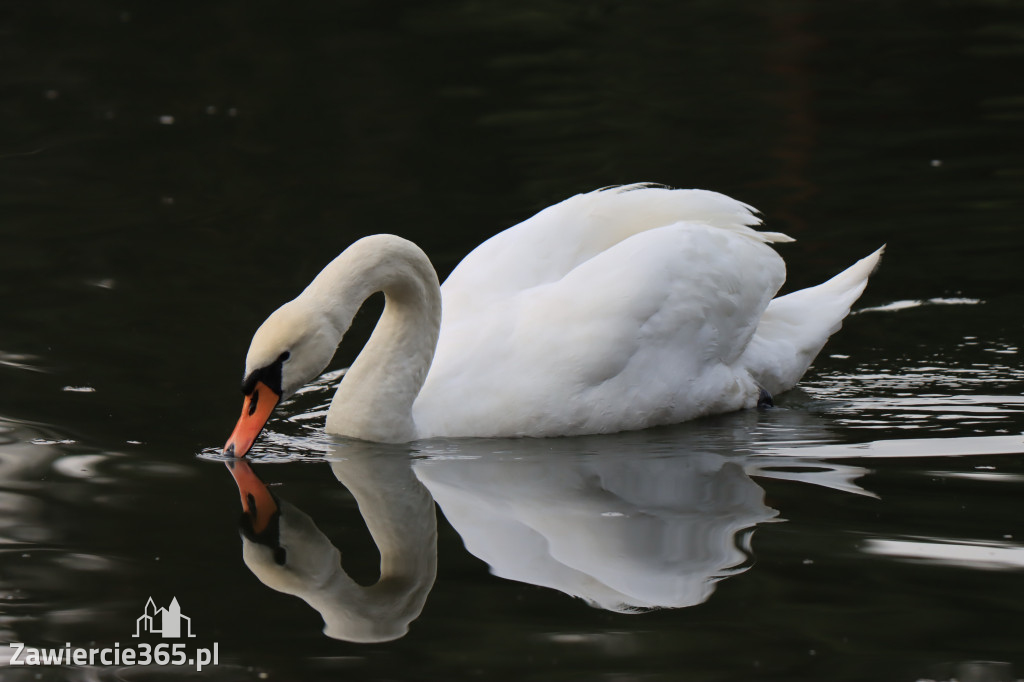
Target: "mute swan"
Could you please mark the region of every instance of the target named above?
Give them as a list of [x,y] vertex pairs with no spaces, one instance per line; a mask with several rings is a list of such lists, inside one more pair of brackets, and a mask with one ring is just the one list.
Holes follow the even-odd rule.
[[389,234],[360,238],[324,268],[299,296],[277,309],[256,331],[246,357],[243,410],[224,450],[240,457],[249,450],[277,403],[314,378],[327,366],[359,307],[371,294],[383,290],[386,303],[376,329],[337,389],[326,419],[327,432],[365,440],[395,443],[433,437],[561,436],[633,430],[756,406],[765,396],[787,390],[797,382],[863,290],[882,253],[880,249],[827,282],[772,300],[785,278],[784,261],[767,243],[791,241],[786,235],[754,230],[760,222],[749,206],[719,193],[637,184],[576,195],[487,240],[465,258],[441,287],[428,257],[410,241]]

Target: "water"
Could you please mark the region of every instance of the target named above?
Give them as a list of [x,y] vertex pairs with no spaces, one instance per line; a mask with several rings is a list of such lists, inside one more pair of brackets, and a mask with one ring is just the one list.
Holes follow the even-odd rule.
[[[188,649],[218,645],[219,662],[198,674],[188,666],[5,667],[4,679],[197,679],[1015,680],[1024,678],[1024,526],[1024,372],[1021,365],[1022,253],[1024,12],[1015,2],[879,3],[519,3],[505,8],[457,2],[272,5],[226,2],[193,7],[87,1],[13,4],[2,15],[0,348],[0,641],[44,647],[136,646],[133,634],[149,596],[161,607],[177,598],[195,633]],[[291,558],[334,556],[359,585],[376,582],[381,558],[366,525],[397,530],[391,546],[427,558],[398,585],[412,596],[383,642],[357,643],[326,636],[324,614],[349,639],[383,638],[337,621],[360,611],[338,594],[291,585],[317,605],[278,591],[280,579],[239,534],[239,490],[216,453],[237,417],[242,358],[254,328],[349,242],[370,232],[393,231],[421,243],[443,276],[480,240],[572,193],[638,179],[721,190],[761,208],[769,226],[799,239],[782,247],[792,288],[816,283],[887,242],[887,256],[857,309],[796,390],[777,398],[779,406],[633,434],[547,441],[436,441],[396,449],[330,440],[321,430],[331,375],[283,406],[253,453],[253,469],[282,501],[290,525],[309,517],[319,530],[291,547]],[[333,372],[349,364],[375,321],[371,304],[335,360]],[[424,493],[439,504],[433,542]]]

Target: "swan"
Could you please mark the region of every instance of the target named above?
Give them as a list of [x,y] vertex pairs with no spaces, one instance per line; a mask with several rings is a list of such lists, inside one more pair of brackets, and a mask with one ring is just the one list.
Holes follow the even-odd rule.
[[784,234],[754,230],[760,221],[752,207],[717,192],[635,184],[578,194],[491,238],[472,251],[441,285],[427,256],[414,243],[394,235],[374,235],[357,240],[324,268],[301,294],[272,313],[255,332],[245,361],[242,415],[223,450],[242,457],[254,443],[276,404],[325,370],[359,308],[370,295],[383,291],[386,305],[372,335],[338,387],[325,420],[327,432],[368,441],[399,443],[435,437],[540,437],[608,433],[639,429],[752,407],[795,385],[861,294],[885,247],[822,284],[773,299],[786,278],[784,261],[768,244],[793,240]]

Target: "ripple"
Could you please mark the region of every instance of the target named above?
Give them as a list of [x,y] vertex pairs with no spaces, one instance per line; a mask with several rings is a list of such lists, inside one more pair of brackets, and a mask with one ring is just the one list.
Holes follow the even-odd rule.
[[819,407],[838,417],[840,423],[871,429],[929,429],[946,432],[959,429],[983,433],[1018,430],[1024,410],[1024,370],[1019,363],[1008,363],[1009,358],[1020,356],[1017,344],[1004,340],[983,340],[966,335],[952,347],[938,350],[923,357],[884,359],[857,365],[849,358],[836,358],[838,367],[809,375],[800,385],[802,392],[823,403]]
[[[313,462],[329,460],[336,442],[324,430],[323,425],[337,384],[348,369],[339,369],[325,373],[312,382],[302,387],[290,398],[281,402],[259,439],[247,456],[251,461],[262,463]],[[210,461],[230,461],[233,457],[225,455],[220,447],[206,447],[196,454],[198,458]]]
[[887,439],[861,443],[828,445],[773,449],[766,447],[766,454],[811,457],[818,459],[867,458],[951,457],[1017,454],[1024,454],[1024,435],[990,436],[905,439]]
[[986,570],[1016,570],[1024,567],[1024,546],[1011,543],[985,542],[979,541],[936,538],[889,539],[884,538],[872,538],[865,541],[862,549],[865,553],[879,555],[909,561],[950,565]]
[[935,305],[978,305],[984,303],[982,300],[969,298],[929,298],[931,299],[900,300],[879,306],[868,307],[855,311],[850,314],[860,314],[870,312],[894,312],[917,307]]
[[17,353],[11,353],[0,350],[0,366],[4,366],[34,372],[45,372],[45,370],[36,364],[39,358],[33,355]]

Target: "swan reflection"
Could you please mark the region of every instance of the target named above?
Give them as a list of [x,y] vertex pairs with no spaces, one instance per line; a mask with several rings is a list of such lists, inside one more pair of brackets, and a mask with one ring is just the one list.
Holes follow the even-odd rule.
[[380,580],[369,588],[358,584],[342,569],[339,551],[304,512],[267,491],[244,459],[227,462],[243,496],[243,561],[271,589],[300,597],[321,614],[327,636],[357,642],[387,641],[403,636],[422,610],[437,573],[436,502],[471,554],[486,562],[495,576],[558,590],[607,611],[626,612],[693,606],[710,598],[719,580],[748,570],[753,528],[778,516],[764,501],[764,491],[751,476],[801,481],[849,492],[868,494],[853,482],[867,471],[859,467],[812,459],[726,455],[707,447],[680,454],[678,437],[661,444],[642,434],[549,440],[478,440],[428,441],[408,448],[352,441],[333,444],[328,462],[337,480],[351,492],[381,555]]
[[584,600],[596,607],[621,612],[696,605],[710,597],[716,580],[746,569],[751,528],[776,516],[776,512],[764,504],[764,492],[735,462],[709,452],[634,460],[623,457],[535,458],[528,462],[506,454],[501,457],[466,460],[430,459],[417,463],[416,470],[471,553],[488,563],[496,576],[555,589]]
[[436,513],[429,493],[412,472],[408,451],[378,445],[366,449],[352,448],[346,451],[347,459],[330,462],[335,478],[351,492],[381,555],[379,582],[369,587],[358,584],[342,569],[340,552],[307,514],[290,503],[271,494],[244,459],[226,463],[238,485],[243,504],[242,535],[244,561],[260,581],[275,590],[301,598],[321,614],[328,637],[356,642],[381,642],[399,638],[407,632],[409,624],[420,614],[436,577],[437,557]]

